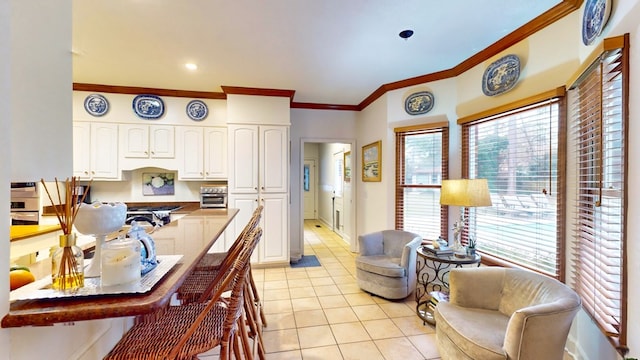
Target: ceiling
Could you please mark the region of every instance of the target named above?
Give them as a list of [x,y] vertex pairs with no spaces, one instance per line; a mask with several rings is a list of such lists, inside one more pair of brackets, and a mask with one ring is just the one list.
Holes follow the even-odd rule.
[[[222,92],[221,86],[295,90],[294,101],[304,103],[358,105],[383,85],[454,68],[535,19],[548,10],[571,3],[573,7],[582,2],[574,0],[477,0],[471,1],[375,0],[73,0],[73,82],[79,83],[209,92]],[[415,34],[406,40],[399,37],[400,31],[411,28]],[[187,70],[184,65],[189,62],[197,64],[197,71]]]

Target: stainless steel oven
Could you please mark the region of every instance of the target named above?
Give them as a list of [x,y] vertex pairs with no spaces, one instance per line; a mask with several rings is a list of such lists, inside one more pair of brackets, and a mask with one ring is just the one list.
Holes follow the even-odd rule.
[[10,215],[11,221],[11,225],[38,225],[39,223],[40,208],[38,188],[38,184],[34,182],[21,182],[19,183],[11,183]]
[[227,198],[228,194],[226,185],[211,184],[209,185],[202,185],[200,189],[200,208],[227,208]]

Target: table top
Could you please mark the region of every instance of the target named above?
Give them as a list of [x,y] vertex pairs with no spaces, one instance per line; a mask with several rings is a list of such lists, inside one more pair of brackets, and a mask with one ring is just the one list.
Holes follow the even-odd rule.
[[61,230],[61,227],[58,225],[12,225],[10,228],[10,242],[21,240],[25,238],[41,235]]
[[417,250],[418,255],[429,260],[444,263],[460,265],[471,264],[478,264],[481,260],[481,256],[477,253],[472,256],[459,257],[453,254],[447,255],[438,255],[428,250],[424,249],[421,245]]
[[[9,313],[4,316],[1,323],[2,327],[38,326],[86,320],[142,315],[154,312],[161,309],[169,304],[171,297],[195,267],[197,263],[224,231],[239,211],[237,209],[201,209],[193,212],[179,220],[172,222],[151,235],[154,239],[162,237],[162,242],[174,242],[168,246],[156,246],[158,255],[183,255],[182,259],[148,292],[141,294],[123,294],[99,296],[28,300],[18,300],[11,303]],[[185,239],[184,233],[192,233],[194,225],[202,222],[203,241],[199,242],[192,239]],[[165,231],[165,229],[174,228],[176,231]],[[170,235],[165,237],[163,231]]]

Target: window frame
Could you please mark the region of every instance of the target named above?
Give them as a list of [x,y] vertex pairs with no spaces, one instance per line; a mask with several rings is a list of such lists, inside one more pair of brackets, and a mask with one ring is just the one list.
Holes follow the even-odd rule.
[[[470,178],[469,127],[487,121],[491,121],[533,108],[543,106],[551,101],[558,102],[558,127],[557,131],[558,137],[557,152],[556,201],[556,221],[555,230],[556,236],[555,273],[543,272],[537,269],[483,252],[481,246],[478,250],[483,256],[482,263],[488,265],[496,265],[506,267],[526,268],[555,278],[561,281],[565,280],[566,257],[565,242],[565,224],[566,218],[565,214],[566,150],[566,114],[565,87],[558,88],[489,110],[458,119],[457,123],[462,126],[461,133],[462,161],[462,178]],[[471,235],[469,226],[465,228],[461,236],[463,246],[467,244]],[[467,216],[473,216],[475,209],[466,209],[465,210]]]
[[[569,89],[569,97],[576,102],[576,106],[570,107],[569,116],[572,127],[572,146],[576,152],[575,182],[576,186],[573,210],[572,244],[573,286],[582,299],[583,308],[603,334],[623,357],[628,353],[627,340],[627,288],[628,284],[627,265],[628,182],[629,144],[628,130],[629,122],[628,108],[629,104],[629,33],[618,37],[606,39],[600,44],[585,68],[581,69]],[[617,166],[622,168],[620,189],[603,189],[606,176],[603,169],[608,167],[605,159],[622,160]],[[605,146],[605,138],[615,133],[620,133],[621,150],[611,157],[606,155],[619,149]],[[601,276],[606,276],[610,283],[619,283],[620,288],[614,290],[592,285],[600,283]],[[579,156],[592,156],[590,162],[598,169],[586,172],[587,166],[579,167]],[[619,85],[620,99],[604,101],[607,90]],[[603,116],[606,103],[615,103],[615,109],[620,111],[619,115]],[[618,208],[621,214],[599,216],[595,211],[602,204],[607,212]],[[605,123],[619,117],[621,129],[612,131],[606,128]],[[602,203],[602,198],[620,198],[621,204],[612,208]],[[587,185],[581,185],[580,179],[586,178],[599,183],[595,192]],[[595,131],[596,135],[589,144],[584,135],[584,130]],[[615,252],[619,246],[619,266],[610,255]],[[588,113],[580,107],[585,105],[597,106],[595,110]],[[618,227],[614,228],[618,220],[607,221],[608,216],[620,215]],[[609,56],[619,54],[616,61],[602,65],[603,61],[609,61]],[[607,237],[601,240],[596,234],[606,229]],[[589,207],[590,199],[598,197],[596,201]],[[594,86],[589,89],[580,89],[586,85]],[[607,255],[603,257],[600,252],[603,248]],[[590,115],[595,120],[587,124]],[[585,228],[588,233],[596,236],[585,235]],[[615,234],[619,234],[620,238],[615,240]],[[620,80],[616,85],[614,79]]]
[[[396,144],[396,170],[395,193],[395,228],[398,230],[405,230],[404,217],[404,191],[406,188],[427,189],[441,189],[441,183],[425,185],[405,184],[405,159],[404,146],[407,137],[416,135],[441,133],[442,147],[441,172],[442,176],[441,180],[446,180],[449,176],[449,122],[438,122],[404,127],[394,128]],[[448,218],[448,206],[440,206],[440,232],[446,239],[448,232],[449,225]]]

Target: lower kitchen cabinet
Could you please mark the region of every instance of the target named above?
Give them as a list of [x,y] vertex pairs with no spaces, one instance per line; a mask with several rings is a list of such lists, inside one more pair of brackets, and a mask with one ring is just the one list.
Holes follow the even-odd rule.
[[264,207],[261,221],[259,225],[263,231],[263,236],[257,248],[252,257],[252,262],[259,264],[288,264],[290,255],[289,252],[289,227],[288,223],[289,215],[289,204],[287,194],[275,193],[273,194],[229,194],[229,207],[234,208],[238,208],[240,211],[230,226],[230,230],[233,231],[233,238],[239,234],[250,219],[256,207],[261,203]]

